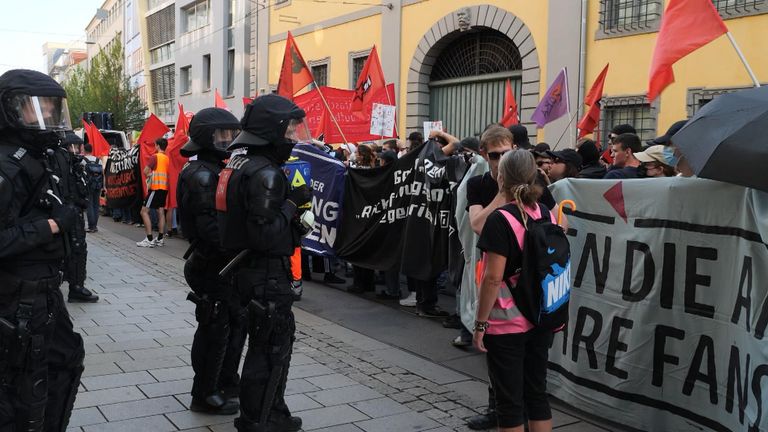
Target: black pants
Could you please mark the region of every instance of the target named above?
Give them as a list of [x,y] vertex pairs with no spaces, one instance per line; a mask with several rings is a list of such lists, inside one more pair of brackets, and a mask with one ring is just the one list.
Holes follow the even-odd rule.
[[353,284],[359,289],[366,291],[375,291],[375,271],[371,269],[361,267],[353,265]]
[[526,413],[529,420],[548,420],[552,418],[546,391],[546,379],[549,348],[552,342],[553,334],[550,330],[535,328],[525,333],[497,335],[485,335],[483,341],[488,351],[487,360],[490,381],[496,398],[496,408],[499,427],[506,428],[516,427],[524,423]]
[[195,251],[185,263],[184,271],[186,280],[198,298],[195,312],[198,325],[193,341],[191,352],[191,362],[195,375],[193,381],[192,396],[201,400],[222,389],[238,385],[239,378],[237,372],[244,342],[244,314],[235,293],[231,278],[223,279],[218,276],[218,272],[226,263],[221,259],[211,258]]
[[[57,278],[44,290],[23,289],[10,281],[5,274],[0,279],[0,316],[3,320],[0,335],[0,406],[0,431],[64,431],[68,424],[83,369],[84,348],[82,338],[74,330],[58,285],[61,279]],[[18,336],[27,342],[22,349]],[[27,331],[23,330],[25,321]]]
[[426,310],[434,308],[437,304],[438,299],[437,278],[433,278],[427,281],[420,280],[408,277],[408,283],[409,291],[416,291],[417,301],[417,308],[421,310]]
[[69,235],[70,255],[66,258],[64,268],[64,279],[68,282],[70,287],[78,286],[83,287],[86,279],[87,253],[87,248],[85,228],[85,222],[82,211],[80,212],[78,220],[73,230]]
[[248,330],[249,344],[244,363],[241,380],[240,403],[240,417],[235,420],[235,425],[238,431],[258,432],[269,431],[269,423],[285,421],[291,414],[284,397],[293,343],[295,339],[295,321],[291,310],[292,299],[290,267],[287,259],[270,259],[256,260],[237,272],[236,284],[242,305],[248,309]]

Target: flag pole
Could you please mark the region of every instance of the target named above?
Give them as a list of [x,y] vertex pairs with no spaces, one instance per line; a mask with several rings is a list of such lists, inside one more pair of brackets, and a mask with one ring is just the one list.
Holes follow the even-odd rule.
[[345,143],[347,143],[346,138],[331,109],[320,88],[313,77],[313,81],[312,81],[314,85],[317,89],[324,104],[330,115],[333,122],[336,126]]
[[557,148],[562,139],[568,130],[573,121],[578,115],[578,110],[570,119],[566,126],[565,126],[564,130],[560,136],[552,150],[553,151]]
[[739,46],[729,30],[726,34],[729,40],[736,52],[747,71],[749,75],[752,80],[755,87],[759,87],[761,86],[749,64],[742,52]]

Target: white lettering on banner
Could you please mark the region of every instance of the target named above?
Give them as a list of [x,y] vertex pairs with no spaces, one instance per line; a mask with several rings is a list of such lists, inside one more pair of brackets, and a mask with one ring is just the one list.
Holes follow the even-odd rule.
[[313,190],[318,192],[322,193],[325,185],[324,183],[316,180],[311,180],[311,186]]
[[[335,242],[337,231],[337,227],[331,227],[325,224],[337,220],[338,216],[339,205],[337,202],[329,201],[313,196],[312,201],[312,208],[313,212],[316,216],[312,231],[306,237],[307,239],[317,241],[321,243],[327,244],[332,247]],[[319,183],[321,189],[324,183]],[[325,223],[320,222],[321,218]]]
[[[589,212],[569,215],[569,238],[575,270],[570,297],[570,320],[566,330],[556,335],[550,353],[550,387],[554,396],[585,411],[599,406],[602,416],[642,430],[685,431],[693,430],[750,431],[768,430],[768,354],[764,340],[768,323],[768,265],[768,225],[763,215],[768,206],[768,195],[750,189],[702,179],[669,178],[623,182],[622,200],[629,204],[625,222],[602,194],[616,184],[567,179],[552,186],[555,199],[572,199]],[[672,193],[675,205],[660,204],[668,202]],[[557,283],[551,284],[552,291],[560,291]]]

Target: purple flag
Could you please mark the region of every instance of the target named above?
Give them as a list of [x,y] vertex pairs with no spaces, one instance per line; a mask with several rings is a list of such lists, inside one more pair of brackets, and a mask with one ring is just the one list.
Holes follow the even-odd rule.
[[567,70],[563,68],[549,88],[535,110],[531,118],[540,128],[570,112],[568,99]]

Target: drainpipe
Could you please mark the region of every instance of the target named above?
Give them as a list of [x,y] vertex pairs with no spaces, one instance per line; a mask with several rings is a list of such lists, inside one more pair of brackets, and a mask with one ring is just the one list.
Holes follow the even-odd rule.
[[586,55],[587,20],[588,4],[588,0],[581,0],[581,28],[580,45],[579,74],[579,78],[577,102],[578,106],[577,113],[579,120],[583,115],[583,98],[586,92],[585,85]]

